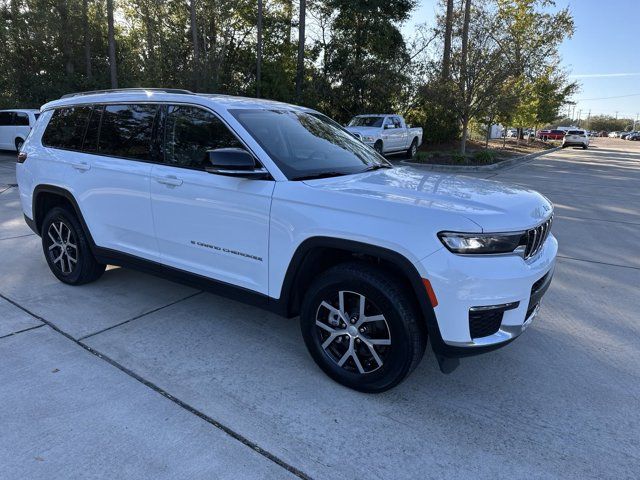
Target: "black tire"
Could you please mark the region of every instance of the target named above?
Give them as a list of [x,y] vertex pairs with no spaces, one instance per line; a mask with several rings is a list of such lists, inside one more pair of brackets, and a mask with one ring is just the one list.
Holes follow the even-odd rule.
[[19,153],[24,143],[24,140],[20,138],[15,139],[15,143],[16,151]]
[[376,141],[373,147],[380,155],[383,155],[383,143],[382,141]]
[[[312,358],[327,375],[339,383],[356,390],[371,393],[383,392],[399,384],[419,363],[425,351],[427,336],[415,303],[401,283],[394,276],[366,264],[356,262],[341,264],[328,270],[318,277],[307,290],[302,305],[300,319],[303,338]],[[357,315],[363,310],[366,320]],[[362,308],[360,302],[364,295],[365,300]],[[318,326],[316,320],[325,326]],[[372,347],[377,357],[371,352]]]
[[587,145],[583,145],[582,147],[584,150],[588,149],[588,146]]
[[417,153],[417,140],[415,137],[406,153],[406,158],[410,159],[414,158]]
[[55,207],[47,213],[42,224],[41,234],[43,251],[50,269],[57,278],[64,283],[72,285],[82,285],[96,280],[104,273],[106,265],[97,262],[91,251],[87,237],[75,214],[64,207]]

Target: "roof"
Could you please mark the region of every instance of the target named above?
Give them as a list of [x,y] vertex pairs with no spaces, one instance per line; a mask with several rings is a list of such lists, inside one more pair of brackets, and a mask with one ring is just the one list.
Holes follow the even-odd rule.
[[32,113],[30,112],[36,113],[40,111],[39,109],[1,109],[0,112],[13,112],[28,113]]
[[83,92],[64,96],[60,99],[49,102],[41,107],[42,111],[58,107],[65,106],[100,103],[145,102],[154,101],[168,103],[174,102],[179,103],[189,103],[216,106],[226,109],[246,109],[253,108],[262,109],[275,107],[283,109],[313,111],[310,109],[272,100],[216,94],[195,93],[184,90],[168,89],[130,89]]

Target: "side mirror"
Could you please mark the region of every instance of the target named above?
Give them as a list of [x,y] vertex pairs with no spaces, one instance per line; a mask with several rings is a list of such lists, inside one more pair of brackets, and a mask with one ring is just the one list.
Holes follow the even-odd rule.
[[250,178],[266,178],[268,174],[267,170],[263,168],[258,168],[255,159],[251,153],[241,148],[221,148],[207,151],[210,166],[205,168],[206,171],[213,174]]
[[387,129],[392,129],[394,126],[390,124],[385,124],[384,127],[385,131]]

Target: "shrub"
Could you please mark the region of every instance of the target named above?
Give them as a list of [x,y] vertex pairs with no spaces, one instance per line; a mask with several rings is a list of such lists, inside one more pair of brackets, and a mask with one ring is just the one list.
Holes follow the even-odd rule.
[[495,158],[495,153],[490,150],[485,149],[480,151],[476,152],[474,157],[477,163],[482,164],[488,164],[493,163],[493,162]]

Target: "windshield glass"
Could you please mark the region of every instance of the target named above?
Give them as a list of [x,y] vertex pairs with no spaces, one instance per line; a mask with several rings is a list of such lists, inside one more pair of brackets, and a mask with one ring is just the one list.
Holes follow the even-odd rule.
[[237,109],[229,111],[268,154],[289,180],[308,178],[316,176],[333,176],[357,173],[381,166],[388,167],[389,163],[372,149],[355,138],[334,121],[323,115],[315,113],[285,110]]
[[356,117],[352,118],[348,125],[348,126],[353,127],[381,127],[383,123],[384,117],[370,116],[364,117]]

